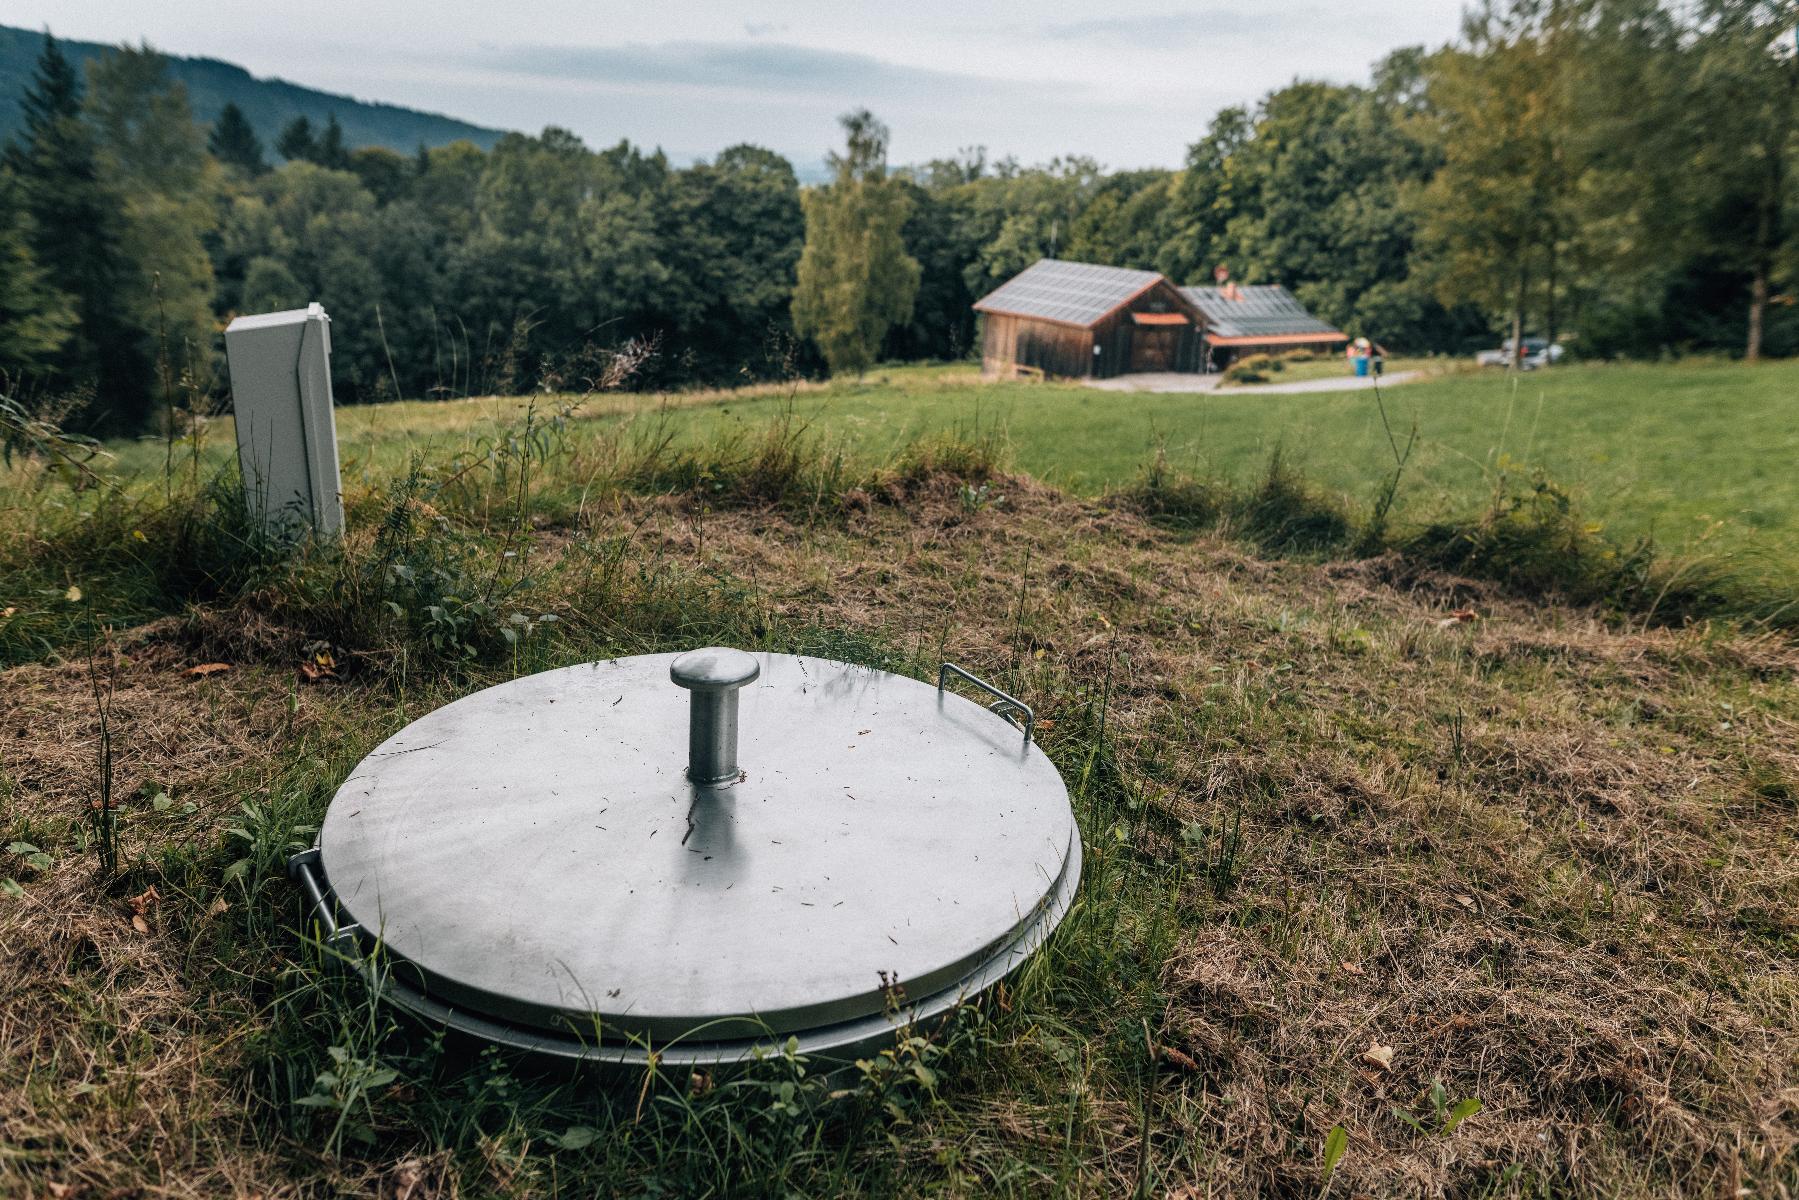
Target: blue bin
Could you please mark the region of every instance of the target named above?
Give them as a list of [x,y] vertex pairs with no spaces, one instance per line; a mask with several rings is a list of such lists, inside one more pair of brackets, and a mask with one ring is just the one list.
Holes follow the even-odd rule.
[[1353,361],[1354,363],[1354,375],[1358,377],[1366,377],[1369,373],[1369,369],[1370,359],[1366,356],[1356,356]]

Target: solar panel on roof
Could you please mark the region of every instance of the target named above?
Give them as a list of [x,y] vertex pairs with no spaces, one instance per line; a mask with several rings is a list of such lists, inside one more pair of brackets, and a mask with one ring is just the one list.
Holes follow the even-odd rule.
[[1139,292],[1162,278],[1156,272],[1042,259],[976,303],[977,311],[1011,314],[1085,326],[1095,324]]
[[1261,337],[1309,334],[1337,334],[1332,326],[1309,313],[1286,288],[1276,285],[1235,287],[1235,297],[1227,297],[1224,289],[1213,287],[1187,287],[1180,290],[1206,316],[1211,336],[1222,338]]

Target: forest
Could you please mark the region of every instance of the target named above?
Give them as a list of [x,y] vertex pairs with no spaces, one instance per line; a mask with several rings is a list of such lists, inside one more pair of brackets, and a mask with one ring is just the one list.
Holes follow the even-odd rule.
[[1565,340],[1571,356],[1652,358],[1709,351],[1753,358],[1799,353],[1799,57],[1791,4],[1720,0],[1676,7],[1643,0],[1519,1],[1471,12],[1455,45],[1394,51],[1358,86],[1300,80],[1212,117],[1178,169],[1112,170],[1081,156],[1030,166],[974,148],[924,164],[888,165],[886,129],[870,113],[849,114],[831,183],[802,188],[788,160],[750,144],[683,167],[629,142],[595,150],[564,129],[504,136],[489,152],[465,142],[408,154],[348,144],[338,123],[296,121],[267,146],[234,107],[203,127],[156,50],[126,46],[79,71],[51,40],[21,101],[23,125],[0,159],[0,390],[82,428],[111,433],[141,431],[164,413],[216,406],[224,395],[221,329],[232,315],[322,302],[333,317],[334,366],[340,403],[577,387],[609,349],[633,343],[647,351],[632,386],[665,388],[864,369],[875,360],[962,359],[976,343],[972,302],[1041,255],[1154,269],[1191,284],[1225,263],[1240,282],[1285,284],[1322,317],[1401,352],[1464,353],[1520,331]]

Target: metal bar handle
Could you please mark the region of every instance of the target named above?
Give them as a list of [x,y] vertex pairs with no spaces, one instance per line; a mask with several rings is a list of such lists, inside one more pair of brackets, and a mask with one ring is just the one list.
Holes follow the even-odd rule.
[[287,865],[289,877],[300,885],[317,919],[326,932],[322,942],[361,970],[366,966],[357,937],[359,925],[339,926],[334,906],[319,883],[317,871],[321,850],[314,846],[291,857]]
[[1028,705],[957,665],[946,661],[940,665],[937,686],[940,693],[945,689],[948,678],[953,675],[970,683],[997,698],[996,703],[988,706],[990,710],[1010,720],[1008,713],[1017,713],[1024,717],[1023,730],[1024,742],[1027,746],[1032,743],[1035,717],[1033,709]]

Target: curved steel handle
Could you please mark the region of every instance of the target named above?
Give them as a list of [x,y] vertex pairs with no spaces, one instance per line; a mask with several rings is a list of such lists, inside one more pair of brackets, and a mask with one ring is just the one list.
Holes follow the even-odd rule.
[[317,871],[321,853],[316,845],[293,856],[288,860],[287,869],[289,877],[300,885],[315,915],[325,932],[323,943],[337,953],[345,964],[366,972],[366,964],[358,937],[360,925],[339,926],[335,906],[320,884]]
[[953,675],[970,683],[997,698],[996,702],[988,706],[990,710],[1011,721],[1011,714],[1022,714],[1024,743],[1028,746],[1032,743],[1035,717],[1033,708],[957,665],[946,661],[940,665],[937,687],[940,692],[944,691],[949,676]]

